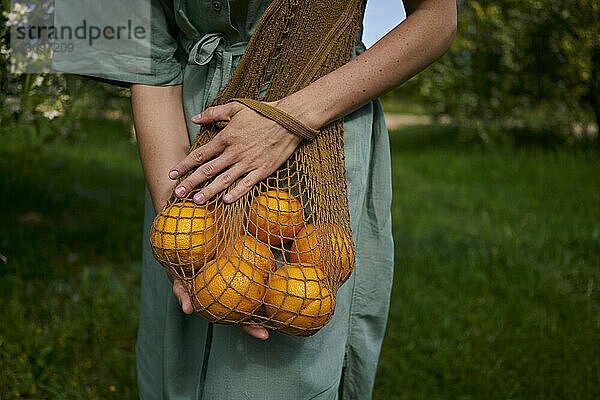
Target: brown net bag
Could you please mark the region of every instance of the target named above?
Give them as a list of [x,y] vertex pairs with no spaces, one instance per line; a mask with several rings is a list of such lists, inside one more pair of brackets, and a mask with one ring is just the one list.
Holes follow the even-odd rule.
[[[343,122],[339,120],[315,132],[293,118],[262,103],[282,98],[302,88],[348,61],[351,56],[361,13],[361,0],[317,0],[274,0],[262,17],[232,77],[210,105],[219,105],[235,99],[273,120],[304,139],[286,163],[233,204],[222,203],[222,193],[200,207],[192,201],[193,195],[210,181],[193,191],[183,201],[172,193],[167,204],[154,221],[151,232],[152,249],[155,256],[171,275],[188,282],[195,310],[212,322],[235,324],[256,324],[297,336],[312,336],[334,316],[337,289],[348,279],[354,267],[354,247],[350,224],[344,160]],[[207,143],[223,128],[220,123],[202,126],[192,150]]]

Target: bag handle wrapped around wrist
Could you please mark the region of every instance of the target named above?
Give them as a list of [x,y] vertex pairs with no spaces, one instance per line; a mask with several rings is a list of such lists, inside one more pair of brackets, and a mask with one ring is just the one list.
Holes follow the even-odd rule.
[[[234,98],[228,102],[237,102],[242,104],[253,110],[263,116],[277,123],[292,133],[305,140],[312,141],[321,131],[312,128],[285,112],[272,106],[260,101],[248,98]],[[227,122],[220,122],[216,125],[221,129],[227,125]]]

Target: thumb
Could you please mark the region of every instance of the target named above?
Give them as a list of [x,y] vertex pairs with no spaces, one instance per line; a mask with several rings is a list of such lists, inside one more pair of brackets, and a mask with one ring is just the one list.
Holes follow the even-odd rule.
[[243,325],[238,327],[238,329],[240,329],[244,331],[249,334],[249,335],[261,340],[266,340],[270,337],[268,332],[264,327],[256,325]]
[[173,292],[182,307],[182,311],[186,314],[190,314],[193,312],[193,308],[192,304],[191,299],[187,290],[184,283],[179,279],[175,279],[173,283]]
[[231,117],[241,110],[243,106],[236,102],[228,103],[208,108],[201,113],[192,117],[191,121],[196,124],[207,124],[219,121],[229,121]]

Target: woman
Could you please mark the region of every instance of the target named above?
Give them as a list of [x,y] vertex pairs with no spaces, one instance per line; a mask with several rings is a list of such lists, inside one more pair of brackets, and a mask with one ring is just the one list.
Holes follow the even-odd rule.
[[[204,109],[227,81],[243,53],[244,47],[270,0],[161,1],[153,2],[153,46],[161,61],[153,63],[153,73],[112,76],[108,74],[90,74],[131,84],[132,102],[140,156],[148,188],[145,213],[141,311],[136,352],[140,397],[144,399],[175,398],[227,399],[232,398],[265,399],[297,398],[302,399],[367,398],[371,396],[381,344],[386,324],[393,271],[393,244],[391,234],[391,181],[388,137],[378,96],[402,83],[442,55],[450,46],[456,30],[456,3],[450,0],[405,0],[407,18],[366,52],[358,33],[353,60],[301,90],[277,101],[274,105],[315,129],[344,116],[346,163],[351,224],[357,250],[356,267],[351,277],[338,292],[336,311],[333,320],[315,335],[308,338],[291,337],[254,326],[237,329],[230,326],[210,324],[193,311],[189,295],[180,281],[170,282],[163,269],[153,258],[147,237],[152,220],[168,199],[176,178],[192,168],[198,169],[177,187],[176,194],[181,197],[210,177],[215,180],[193,198],[200,205],[222,190],[229,190],[224,202],[234,202],[256,183],[276,170],[293,152],[301,139],[237,102]],[[198,125],[228,119],[230,124],[207,145],[188,155],[190,143],[194,143]],[[240,176],[243,183],[230,190],[228,186]],[[192,55],[185,53],[190,41],[196,42]]]

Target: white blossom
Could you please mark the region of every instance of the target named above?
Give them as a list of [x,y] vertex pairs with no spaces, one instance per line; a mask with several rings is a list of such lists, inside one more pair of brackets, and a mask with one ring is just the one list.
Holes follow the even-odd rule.
[[61,114],[60,113],[58,110],[51,110],[49,111],[45,111],[43,114],[47,119],[52,120]]

